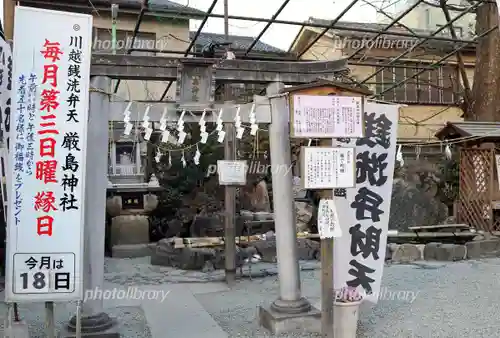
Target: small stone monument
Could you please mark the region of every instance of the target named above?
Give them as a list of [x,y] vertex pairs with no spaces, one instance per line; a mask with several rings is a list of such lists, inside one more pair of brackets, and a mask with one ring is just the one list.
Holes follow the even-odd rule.
[[150,178],[148,185],[150,187],[160,187],[159,182],[154,173],[153,173]]

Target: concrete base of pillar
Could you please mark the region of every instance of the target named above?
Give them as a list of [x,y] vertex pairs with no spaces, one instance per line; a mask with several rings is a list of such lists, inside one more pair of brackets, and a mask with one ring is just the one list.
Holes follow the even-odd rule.
[[271,332],[275,335],[295,331],[293,332],[301,331],[306,332],[321,333],[321,312],[310,305],[308,301],[303,298],[293,304],[300,306],[290,307],[286,307],[284,301],[278,300],[273,303],[269,306],[261,306],[259,309],[259,321],[260,325]]
[[3,337],[14,338],[30,338],[28,326],[26,322],[22,321],[17,322],[13,321],[10,327],[8,327],[4,330],[4,334]]
[[[116,320],[112,318],[106,313],[99,313],[99,314],[88,316],[83,316],[81,319],[81,337],[92,338],[120,338],[120,334],[116,328]],[[59,338],[76,338],[76,315],[70,319],[69,325],[60,331]]]

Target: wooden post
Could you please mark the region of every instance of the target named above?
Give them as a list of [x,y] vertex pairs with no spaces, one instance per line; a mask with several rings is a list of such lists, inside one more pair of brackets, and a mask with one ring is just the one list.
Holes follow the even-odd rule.
[[[230,286],[234,285],[236,272],[236,255],[235,232],[236,196],[236,188],[233,186],[226,186],[225,191],[225,271],[226,283]],[[224,148],[225,160],[236,160],[235,129],[233,123],[227,123],[225,129],[226,134]],[[228,0],[224,0],[224,28],[226,42],[229,38]],[[225,100],[229,100],[230,89],[230,85],[224,85]]]
[[[236,187],[232,186],[226,186],[225,189],[225,262],[225,275],[227,284],[230,286],[234,285],[236,272],[236,255],[235,232],[236,196]],[[236,160],[235,133],[233,123],[227,123],[225,129],[226,133],[225,138],[225,152],[224,160]]]
[[15,2],[11,0],[4,0],[3,3],[3,9],[4,15],[2,19],[3,29],[4,27],[4,32],[6,40],[12,40],[13,38],[14,20],[14,16]]
[[[320,249],[321,257],[321,332],[323,337],[328,338],[334,338],[334,270],[333,264],[334,256],[333,252],[334,246],[334,238],[325,238],[320,241],[321,245]],[[319,193],[321,199],[333,199],[333,190],[321,190]],[[325,139],[320,141],[320,146],[332,146],[332,140]]]
[[54,303],[52,302],[45,302],[46,316],[46,337],[49,338],[55,338],[56,336],[55,329],[54,308]]

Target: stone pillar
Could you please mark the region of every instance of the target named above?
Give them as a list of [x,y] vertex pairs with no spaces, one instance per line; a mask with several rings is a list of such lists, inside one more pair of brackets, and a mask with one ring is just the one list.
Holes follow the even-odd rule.
[[[85,217],[84,276],[84,290],[103,290],[104,285],[104,265],[106,200],[108,156],[107,152],[108,146],[108,116],[110,107],[108,95],[95,91],[90,93],[89,118],[87,128],[87,160],[85,184]],[[116,321],[103,311],[103,299],[93,299],[83,302],[81,326],[82,330],[82,335],[86,336],[91,333],[91,337],[104,337],[109,338],[120,337],[119,333],[114,330]],[[111,80],[106,77],[93,77],[91,81],[91,88],[97,88],[107,93],[111,90]],[[65,331],[60,336],[67,337],[75,337],[76,317],[72,317]]]
[[[268,307],[261,307],[259,313],[260,324],[277,335],[300,327],[316,331],[320,314],[317,310],[313,308],[307,300],[301,296],[300,283],[300,271],[298,263],[295,210],[291,171],[284,173],[277,170],[272,170],[273,201],[276,238],[279,285],[279,298]],[[271,167],[291,167],[291,156],[288,106],[286,101],[287,97],[270,98],[272,123],[269,128]],[[284,87],[284,83],[272,83],[267,90],[268,97],[278,94]]]

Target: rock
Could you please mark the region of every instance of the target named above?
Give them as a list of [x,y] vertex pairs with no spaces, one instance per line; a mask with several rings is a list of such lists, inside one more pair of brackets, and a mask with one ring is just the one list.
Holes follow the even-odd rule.
[[[297,254],[299,260],[315,260],[319,259],[320,255],[320,244],[319,242],[304,238],[297,238]],[[274,263],[277,261],[276,256],[276,240],[261,240],[259,241],[255,241],[250,243],[250,247],[253,247],[256,251],[262,258],[262,262],[269,262]]]
[[395,179],[393,184],[389,225],[389,230],[407,231],[410,226],[421,226],[441,224],[448,216],[448,209],[446,205],[430,195],[425,191],[419,190],[413,183],[409,183],[401,179]]
[[[218,269],[225,269],[225,257],[223,248],[176,248],[164,239],[158,242],[155,249],[151,255],[151,264],[163,266],[173,267],[185,270],[198,270],[208,272]],[[237,246],[235,259],[236,267],[242,266],[247,258],[251,257],[259,252],[254,248],[241,248]]]
[[422,258],[422,254],[417,245],[413,244],[402,244],[401,246],[400,244],[392,254],[392,260],[393,262],[402,263],[407,263],[419,260],[423,259]]
[[492,239],[490,240],[481,240],[469,242],[465,244],[467,251],[467,259],[474,259],[486,257],[500,257],[500,239]]
[[254,216],[253,217],[254,213],[253,212],[246,210],[240,210],[240,216],[246,219],[251,220],[252,220]]
[[151,264],[156,265],[173,267],[185,270],[201,270],[206,268],[206,261],[213,262],[215,261],[215,253],[214,249],[198,248],[175,248],[169,243],[165,243],[161,241],[157,243],[156,251],[151,256]]
[[256,212],[252,215],[254,216],[254,220],[258,221],[269,220],[273,220],[274,218],[274,214],[269,212],[268,212],[258,211],[260,212]]
[[277,262],[276,255],[276,241],[274,240],[263,240],[259,241],[255,241],[250,243],[249,245],[254,248],[255,248],[258,253],[262,258],[263,263],[264,262],[268,262],[273,263]]
[[301,260],[319,260],[320,258],[320,242],[305,238],[298,238],[297,241],[297,249],[298,259]]
[[265,240],[275,240],[275,236],[276,237],[274,232],[272,231],[268,231],[263,235]]
[[224,235],[224,228],[219,217],[213,216],[199,216],[197,215],[194,219],[192,224],[190,228],[190,237],[216,237]]
[[399,245],[395,243],[388,243],[386,247],[385,261],[393,259],[392,258],[393,253],[395,252]]
[[301,232],[308,231],[309,229],[309,222],[311,219],[313,215],[313,206],[310,204],[303,202],[295,202],[296,218],[296,225],[297,231]]
[[473,238],[473,241],[480,241],[485,240],[485,236],[481,234],[476,236]]
[[297,176],[294,176],[293,179],[292,183],[293,185],[293,193],[295,198],[305,198],[306,196],[307,191],[306,190],[301,188],[301,178]]
[[215,266],[213,261],[205,261],[205,263],[202,269],[202,272],[206,273],[215,271]]
[[240,198],[240,208],[256,212],[260,211],[265,212],[270,212],[271,210],[270,202],[267,184],[263,179],[256,184],[251,182],[241,189]]
[[457,261],[465,259],[466,257],[467,250],[465,245],[450,244],[438,243],[429,243],[424,246],[423,255],[425,260],[448,261]]
[[165,232],[165,236],[166,238],[173,237],[180,237],[180,236],[184,231],[184,223],[177,219],[173,219],[167,223],[167,228]]

